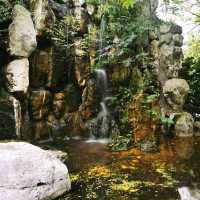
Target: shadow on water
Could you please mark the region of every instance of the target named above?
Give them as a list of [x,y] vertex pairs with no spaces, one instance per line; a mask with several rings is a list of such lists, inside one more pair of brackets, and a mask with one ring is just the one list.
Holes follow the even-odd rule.
[[134,148],[123,152],[112,152],[108,149],[107,145],[103,143],[91,142],[80,140],[72,140],[68,141],[63,145],[57,144],[57,147],[69,153],[68,166],[72,183],[72,191],[59,200],[93,199],[106,200],[108,199],[113,200],[158,200],[200,200],[200,177],[200,139],[192,138],[183,138],[181,139],[174,139],[163,142],[158,153],[151,154],[149,153],[141,153],[138,149]]

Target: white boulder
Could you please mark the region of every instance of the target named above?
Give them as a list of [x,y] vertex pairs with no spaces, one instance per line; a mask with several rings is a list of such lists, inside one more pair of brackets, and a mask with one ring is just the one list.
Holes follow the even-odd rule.
[[22,58],[24,59],[18,59],[13,61],[8,64],[5,71],[6,83],[7,88],[9,92],[13,93],[14,92],[22,92],[26,93],[29,85],[29,62],[27,58]]
[[27,143],[21,142],[12,142],[8,143],[0,143],[0,199],[3,200],[35,200],[54,199],[58,197],[64,193],[70,190],[71,186],[67,168],[65,165],[52,154],[45,151],[40,148]]
[[32,21],[30,12],[22,6],[18,5],[15,5],[13,9],[13,14],[12,16],[13,20],[9,27],[9,47],[10,53],[12,56],[29,57],[30,55],[35,49],[37,45],[36,36],[36,30],[35,32],[33,21]]

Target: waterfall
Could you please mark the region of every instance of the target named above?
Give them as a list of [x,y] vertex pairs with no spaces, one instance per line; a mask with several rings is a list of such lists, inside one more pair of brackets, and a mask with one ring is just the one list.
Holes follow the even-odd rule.
[[[101,17],[100,27],[99,38],[99,59],[100,61],[102,54],[103,56],[103,50],[105,46],[105,41],[104,37],[106,28],[106,17],[104,13],[103,13]],[[100,4],[105,4],[106,0],[100,0]]]
[[178,190],[181,200],[199,200],[200,198],[200,193],[199,191],[194,189],[192,191],[190,188],[186,187],[180,187],[182,188],[178,188]]
[[99,41],[99,49],[100,53],[99,51],[100,57],[100,59],[103,53],[103,50],[105,46],[104,34],[106,27],[106,23],[105,14],[103,14],[101,20],[100,26]]
[[90,137],[88,141],[87,139],[87,143],[107,143],[111,142],[110,137],[111,119],[109,111],[106,104],[106,100],[109,98],[108,93],[108,84],[106,71],[102,69],[96,69],[95,71],[97,78],[97,87],[101,98],[100,103],[100,110],[96,118],[87,122],[87,126],[90,132]]
[[108,85],[107,76],[105,70],[101,69],[96,69],[95,71],[97,75],[97,86],[100,92],[101,96],[101,100],[100,105],[101,109],[97,117],[98,131],[98,137],[103,138],[104,138],[108,137],[109,133],[109,112],[106,105],[106,100],[108,97]]
[[20,101],[13,97],[13,104],[14,110],[15,126],[16,134],[19,139],[22,137],[21,130],[21,116],[22,118],[21,113],[21,106]]

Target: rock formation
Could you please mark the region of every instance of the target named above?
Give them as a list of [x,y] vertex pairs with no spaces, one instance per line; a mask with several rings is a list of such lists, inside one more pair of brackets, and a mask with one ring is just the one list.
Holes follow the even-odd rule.
[[6,200],[11,200],[15,199],[20,200],[35,200],[54,199],[60,196],[71,188],[71,185],[68,173],[67,167],[50,152],[47,152],[37,147],[27,143],[19,142],[13,142],[9,143],[0,143],[0,168],[1,172],[0,177],[0,198]]
[[30,12],[23,7],[19,5],[16,5],[13,9],[12,18],[13,20],[9,27],[9,47],[10,53],[12,56],[25,57],[29,57],[30,55],[35,49],[37,45],[36,38],[36,34]]
[[[27,113],[26,121],[30,121],[26,125],[22,123],[21,130],[28,130],[21,135],[25,138],[30,137],[38,140],[43,138],[54,137],[53,135],[66,134],[70,135],[78,133],[88,133],[87,124],[97,117],[101,109],[100,103],[101,99],[97,85],[97,77],[91,68],[95,61],[95,55],[99,49],[98,38],[100,33],[93,32],[94,41],[91,42],[89,46],[85,46],[85,36],[89,33],[101,26],[101,22],[96,19],[98,8],[91,4],[84,1],[70,0],[72,1],[36,0],[31,0],[30,2],[26,2],[24,6],[16,5],[13,10],[12,22],[9,25],[8,41],[9,51],[4,48],[4,52],[7,56],[4,65],[7,66],[4,74],[8,91],[23,105],[22,113],[22,121],[25,122],[25,114]],[[189,88],[186,81],[178,78],[178,73],[182,66],[182,47],[183,41],[182,28],[177,25],[163,22],[156,17],[156,9],[159,1],[155,1],[136,1],[136,7],[140,7],[140,11],[136,14],[135,18],[150,19],[160,25],[155,28],[147,31],[141,42],[133,41],[131,55],[136,61],[138,54],[143,53],[148,54],[150,59],[148,63],[141,62],[137,63],[131,63],[129,67],[123,62],[107,64],[106,70],[109,81],[110,90],[113,95],[117,96],[121,86],[128,90],[134,91],[133,98],[124,107],[129,116],[127,122],[135,134],[135,142],[141,141],[148,136],[147,132],[154,132],[158,129],[159,123],[159,117],[152,119],[148,113],[141,109],[141,103],[145,99],[152,95],[154,89],[160,91],[160,96],[146,106],[150,109],[154,109],[158,113],[165,117],[176,115],[177,123],[175,130],[177,136],[187,135],[187,131],[182,134],[181,124],[188,127],[188,135],[191,135],[192,129],[192,117],[187,114],[183,111],[183,107]],[[120,121],[121,115],[120,115],[122,104],[121,107],[116,106],[111,108],[111,113],[112,121]],[[113,45],[111,49],[107,50],[108,55],[112,56],[116,52],[120,51],[117,36],[113,37]],[[146,84],[147,79],[152,82],[152,89],[139,91],[138,88]],[[138,137],[136,131],[141,130]]]

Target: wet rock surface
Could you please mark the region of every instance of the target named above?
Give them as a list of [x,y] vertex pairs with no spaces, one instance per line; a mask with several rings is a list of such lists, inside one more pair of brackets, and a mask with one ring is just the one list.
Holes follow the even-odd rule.
[[38,90],[36,91],[32,91],[30,97],[30,114],[33,120],[40,120],[46,118],[49,112],[49,107],[48,107],[50,103],[51,99],[51,95],[49,91],[45,90]]
[[193,130],[194,120],[191,114],[186,112],[182,113],[181,113],[177,120],[175,124],[175,132],[176,136],[181,137],[190,137],[194,135]]
[[8,143],[0,143],[0,161],[1,159],[0,166],[1,173],[0,176],[0,191],[1,199],[7,200],[11,200],[15,199],[20,200],[35,200],[54,199],[58,197],[70,189],[71,186],[69,177],[67,167],[53,155],[37,147],[27,143],[18,142],[12,142]]

